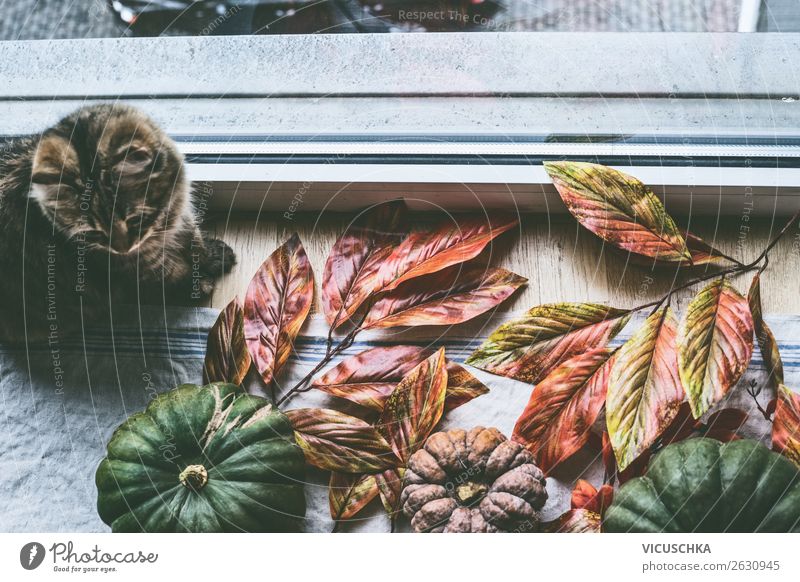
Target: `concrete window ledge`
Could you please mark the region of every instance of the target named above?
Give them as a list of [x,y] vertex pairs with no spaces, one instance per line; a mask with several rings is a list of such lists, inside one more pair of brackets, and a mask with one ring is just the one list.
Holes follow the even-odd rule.
[[457,210],[481,204],[533,211],[559,211],[560,204],[541,166],[542,159],[592,159],[632,172],[652,186],[675,212],[740,213],[742,196],[752,196],[755,214],[789,213],[800,204],[800,87],[796,66],[800,60],[800,34],[452,33],[447,34],[209,37],[0,42],[0,133],[10,136],[36,132],[87,101],[123,100],[147,110],[174,136],[187,156],[192,179],[214,183],[212,205],[240,209],[282,209],[301,191],[305,208],[350,208],[405,194],[421,205],[441,204]]

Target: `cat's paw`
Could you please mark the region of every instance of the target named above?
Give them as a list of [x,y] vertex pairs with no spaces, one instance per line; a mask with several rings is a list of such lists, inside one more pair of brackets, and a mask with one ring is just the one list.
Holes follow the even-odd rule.
[[231,271],[236,262],[236,256],[233,250],[226,243],[219,239],[209,239],[206,244],[206,248],[205,259],[202,268],[204,272],[212,277],[219,277]]

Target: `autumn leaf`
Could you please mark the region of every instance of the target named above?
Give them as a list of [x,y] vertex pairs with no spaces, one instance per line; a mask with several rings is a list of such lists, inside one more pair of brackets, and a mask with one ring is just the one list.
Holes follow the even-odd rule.
[[627,252],[626,259],[634,264],[646,266],[658,266],[665,267],[669,266],[688,267],[693,267],[709,265],[718,263],[725,258],[723,253],[708,243],[700,237],[688,231],[680,230],[685,240],[687,249],[692,259],[684,259],[680,261],[669,261],[657,260],[651,257],[646,257],[635,253]]
[[613,487],[607,484],[602,485],[599,491],[587,481],[579,479],[573,489],[571,496],[571,509],[586,509],[602,515],[605,513],[605,509],[610,506],[613,500],[614,491]]
[[779,385],[778,390],[777,404],[773,421],[772,438],[772,444],[773,450],[780,452],[800,467],[800,396],[785,385]]
[[768,375],[768,381],[773,382],[777,385],[782,384],[784,380],[783,364],[776,339],[774,335],[763,319],[760,285],[760,274],[755,274],[748,293],[748,304],[752,315],[755,335]]
[[591,510],[583,509],[570,509],[555,520],[542,523],[542,531],[549,533],[601,533],[601,515]]
[[448,377],[445,404],[445,411],[450,411],[472,400],[477,397],[489,392],[489,388],[480,381],[463,367],[455,363],[447,360],[447,371]]
[[331,473],[329,484],[329,504],[331,517],[335,520],[344,520],[352,518],[380,494],[374,475],[366,475]]
[[612,351],[606,348],[599,348],[571,358],[554,370],[535,387],[527,405],[514,427],[513,439],[523,444],[534,454],[541,469],[548,474],[560,463],[566,460],[588,442],[591,428],[605,403],[609,366],[606,365]]
[[610,374],[606,404],[606,420],[609,434],[619,470],[623,470],[653,444],[676,416],[686,396],[679,376],[677,350],[677,322],[670,308],[666,307],[654,312],[621,348],[615,356]]
[[417,231],[410,234],[384,261],[380,271],[381,288],[386,291],[395,289],[408,280],[440,271],[448,267],[465,262],[477,256],[494,238],[516,226],[519,222],[516,218],[498,213],[494,213],[489,217],[456,217],[434,230]]
[[439,421],[443,413],[448,375],[445,363],[444,349],[441,349],[410,371],[398,385],[389,398],[382,412],[378,425],[382,434],[386,436],[398,458],[405,464],[413,453],[420,448]]
[[753,321],[747,301],[724,279],[718,279],[711,283],[697,294],[688,305],[683,321],[679,343],[679,362],[680,376],[691,406],[693,416],[698,419],[713,405],[723,398],[738,381],[747,369],[752,353],[753,331]]
[[545,162],[544,166],[568,209],[583,226],[604,240],[622,249],[663,261],[676,262],[690,261],[691,257],[684,239],[675,223],[666,211],[661,201],[636,178],[606,166],[582,162]]
[[335,243],[328,257],[323,271],[322,294],[321,301],[326,320],[334,329],[348,320],[371,294],[378,290],[381,283],[378,274],[387,257],[396,249],[403,236],[400,232],[402,224],[407,223],[405,203],[401,200],[377,205],[362,213],[340,238]]
[[402,490],[403,480],[405,472],[405,468],[391,468],[375,475],[376,482],[380,493],[380,498],[385,510],[389,516],[393,516],[398,512],[400,505],[400,497]]
[[532,308],[521,318],[501,325],[489,337],[465,362],[492,373],[536,384],[562,363],[574,356],[596,348],[604,347],[627,323],[631,312],[603,305],[590,303],[561,303],[543,305]]
[[[387,400],[397,385],[408,372],[435,353],[435,350],[418,346],[398,345],[386,347],[374,347],[345,359],[313,382],[313,387],[329,394],[349,401],[374,411],[381,412]],[[445,403],[445,410],[451,410],[490,390],[466,370],[454,362],[447,361],[448,382]]]
[[225,382],[240,385],[244,379],[251,365],[251,358],[245,341],[243,309],[236,297],[220,313],[208,336],[203,373],[203,381],[205,385],[214,382]]
[[303,450],[308,463],[321,469],[345,473],[367,473],[381,471],[396,465],[397,460],[388,442],[373,426],[355,417],[330,409],[309,408],[292,410],[285,412],[294,428],[296,441]]
[[461,323],[480,315],[500,304],[528,280],[504,269],[475,265],[467,266],[457,265],[427,276],[411,280],[384,295],[374,304],[362,325],[362,329],[377,329],[401,326],[450,325]]
[[681,262],[681,266],[699,266],[711,264],[719,262],[723,257],[723,253],[704,240],[700,237],[688,231],[683,231],[688,251],[691,256],[691,260]]
[[308,259],[298,236],[294,234],[263,263],[249,284],[244,305],[245,335],[246,342],[256,367],[264,382],[268,384],[287,361],[292,348],[292,344],[309,312],[312,303],[314,287],[312,270]]

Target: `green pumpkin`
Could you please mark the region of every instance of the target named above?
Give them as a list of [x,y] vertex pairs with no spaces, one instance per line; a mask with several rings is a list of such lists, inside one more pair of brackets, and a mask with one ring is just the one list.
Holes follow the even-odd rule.
[[694,438],[667,446],[653,458],[644,476],[630,480],[620,488],[604,517],[603,531],[610,532],[800,532],[800,470],[786,458],[772,451],[757,441],[742,439],[723,444],[714,439]]
[[294,439],[292,427],[286,416],[275,409],[267,400],[245,394],[236,385],[217,383],[205,386],[185,385],[156,397],[143,412],[131,416],[116,430],[107,446],[107,457],[100,463],[96,475],[99,516],[116,532],[263,532],[296,531],[305,513],[304,481],[305,471],[304,455]]

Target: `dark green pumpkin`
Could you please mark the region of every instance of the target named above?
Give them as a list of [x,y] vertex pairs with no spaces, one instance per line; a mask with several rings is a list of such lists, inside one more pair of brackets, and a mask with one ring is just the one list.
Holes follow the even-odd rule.
[[757,441],[743,439],[724,444],[714,439],[694,438],[667,446],[653,458],[644,476],[630,480],[619,489],[603,520],[603,531],[611,532],[800,532],[800,470],[786,458],[772,451]]
[[133,415],[117,428],[107,446],[107,457],[100,463],[96,475],[99,516],[116,532],[217,532],[240,531],[261,532],[296,531],[305,514],[304,482],[305,472],[304,454],[295,441],[290,421],[265,399],[247,395],[234,385],[217,383],[206,386],[184,385],[156,397],[143,412]]

